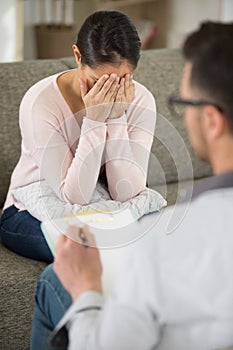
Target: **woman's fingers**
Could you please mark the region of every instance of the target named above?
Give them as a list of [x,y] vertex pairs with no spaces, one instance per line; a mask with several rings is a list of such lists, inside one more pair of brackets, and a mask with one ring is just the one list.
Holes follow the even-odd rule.
[[111,110],[111,104],[113,101],[112,96],[114,92],[117,85],[117,75],[109,76],[108,74],[104,74],[91,89],[87,93],[86,87],[82,81],[80,87],[82,94],[83,101],[85,105],[86,113],[86,117],[89,119],[96,120],[101,122],[105,122],[108,117]]
[[108,74],[104,74],[104,75],[100,77],[94,86],[91,88],[90,93],[93,95],[95,95],[100,92],[104,85],[105,85],[106,81],[110,80],[109,79],[109,75]]
[[94,105],[99,104],[111,102],[113,101],[113,97],[117,88],[119,80],[119,79],[116,74],[111,74],[110,76],[106,75],[102,76],[89,92],[89,94],[91,98]]
[[133,77],[132,74],[128,74],[126,75],[125,86],[125,96],[127,103],[131,103],[133,100],[135,96],[135,89],[134,84],[132,78]]
[[117,98],[119,91],[119,85],[115,90],[115,91],[112,96],[111,101],[112,99],[112,103],[117,102]]
[[[85,106],[87,110],[87,118],[88,118],[105,122],[107,118],[117,118],[122,115],[127,108],[129,104],[133,101],[135,93],[134,85],[132,79],[132,74],[129,73],[120,79],[116,73],[108,74],[103,75],[91,89],[87,93],[87,87],[82,80],[80,86],[81,88],[82,96],[84,96],[84,100]],[[115,106],[111,105],[116,102]]]
[[102,87],[98,95],[102,98],[104,103],[112,102],[113,101],[112,97],[114,96],[116,90],[117,90],[119,79],[117,75],[115,74],[111,74],[109,78]]
[[131,82],[132,80],[130,74],[126,74],[125,79],[125,93],[127,93],[127,92],[130,87]]
[[86,81],[85,81],[81,78],[79,78],[80,88],[80,90],[82,98],[84,98],[88,92],[88,87]]
[[[117,74],[114,73],[110,75],[110,76],[106,74],[103,75],[91,89],[89,92],[92,97],[99,95],[98,96],[98,100],[100,104],[101,102],[106,103],[112,101],[112,97],[116,97],[116,91],[121,88],[121,93],[122,91],[122,85],[124,89],[124,94],[127,96],[132,88],[132,75],[130,74],[126,74],[126,76],[120,79],[117,75]],[[82,97],[86,96],[88,92],[88,88],[87,84],[84,80],[80,78],[80,88]]]
[[116,99],[115,101],[119,103],[120,102],[122,102],[123,97],[125,93],[125,78],[121,78],[120,84],[119,87],[117,94]]

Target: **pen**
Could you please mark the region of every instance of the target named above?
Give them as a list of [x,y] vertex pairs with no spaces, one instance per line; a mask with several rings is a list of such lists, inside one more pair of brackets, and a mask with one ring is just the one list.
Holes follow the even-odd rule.
[[79,238],[80,238],[82,243],[85,248],[88,248],[89,247],[89,243],[86,237],[82,231],[80,229]]

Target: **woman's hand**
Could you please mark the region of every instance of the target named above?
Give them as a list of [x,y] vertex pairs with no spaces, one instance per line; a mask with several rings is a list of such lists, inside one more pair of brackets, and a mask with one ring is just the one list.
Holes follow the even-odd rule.
[[[79,228],[75,226],[69,226],[67,233],[61,236],[56,246],[54,264],[54,270],[63,285],[71,295],[74,302],[82,293],[90,290],[102,293],[101,279],[102,269],[98,248],[95,248],[95,242],[93,236],[87,228],[88,227]],[[86,242],[85,245],[81,244],[80,233],[84,237]]]
[[116,92],[115,94],[115,98],[114,102],[112,106],[111,115],[110,113],[109,119],[113,119],[121,117],[124,113],[132,101],[134,100],[135,96],[135,89],[134,84],[132,80],[132,74],[126,74],[125,78],[121,78],[119,88]]
[[81,94],[86,110],[86,117],[90,119],[102,122],[105,122],[107,118],[109,118],[115,98],[116,98],[119,87],[118,85],[119,77],[114,73],[110,75],[110,76],[106,74],[102,76],[92,88],[88,92],[88,87],[86,82],[80,78],[80,86]]

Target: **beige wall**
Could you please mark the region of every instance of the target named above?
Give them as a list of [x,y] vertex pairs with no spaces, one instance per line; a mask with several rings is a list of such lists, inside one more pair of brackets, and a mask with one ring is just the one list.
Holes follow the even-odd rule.
[[221,16],[224,21],[233,21],[233,0],[222,0],[222,12]]
[[[116,0],[112,2],[116,8],[123,11],[133,18],[138,17],[152,20],[159,26],[159,34],[154,40],[151,46],[156,48],[165,47],[179,47],[183,41],[184,37],[190,32],[197,28],[200,22],[207,19],[212,20],[218,20],[233,21],[233,0],[152,0],[148,1],[144,0],[143,5],[137,4],[138,5],[119,7]],[[33,30],[33,25],[38,22],[40,14],[37,8],[38,2],[46,0],[23,0],[25,17],[24,20],[24,55],[25,59],[36,58],[35,47],[35,40]],[[104,2],[97,4],[99,0],[74,0],[74,23],[78,30],[86,17],[92,12],[99,8],[104,8]],[[0,3],[11,3],[14,0],[4,1],[0,1]]]
[[[143,5],[138,4],[123,6],[119,6],[116,1],[111,2],[115,8],[127,13],[132,19],[139,17],[152,20],[158,25],[159,31],[159,35],[154,40],[151,46],[155,48],[166,47],[175,48],[180,46],[187,34],[196,29],[200,23],[205,20],[233,20],[233,0],[152,0],[148,1],[144,0]],[[97,0],[75,0],[75,22],[79,27],[84,19],[88,14],[96,9],[100,9],[105,8],[105,3]]]
[[169,0],[169,10],[170,14],[169,18],[168,27],[167,46],[172,48],[180,46],[187,34],[196,29],[200,22],[207,20],[221,20],[221,14],[222,0]]
[[23,56],[23,11],[22,13],[23,5],[22,0],[9,0],[5,1],[1,0],[0,3],[0,33],[1,31],[0,40],[0,48],[1,46],[0,55],[0,62],[6,62],[17,61],[22,60]]

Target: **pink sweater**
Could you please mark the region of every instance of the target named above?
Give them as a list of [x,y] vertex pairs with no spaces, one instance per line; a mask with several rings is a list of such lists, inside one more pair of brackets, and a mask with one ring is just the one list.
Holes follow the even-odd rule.
[[81,129],[58,87],[57,78],[60,73],[39,81],[29,89],[22,100],[20,107],[20,127],[22,136],[21,155],[19,161],[14,170],[11,178],[11,182],[4,208],[8,207],[13,204],[20,209],[25,209],[22,204],[16,201],[11,194],[11,189],[23,186],[41,180],[46,179],[58,197],[66,202],[84,205],[90,201],[98,179],[101,165],[105,164],[109,192],[113,199],[124,201],[135,196],[145,188],[149,156],[152,143],[156,118],[156,109],[153,95],[143,86],[135,81],[135,99],[122,117],[109,120],[105,123],[94,121],[84,117]]

